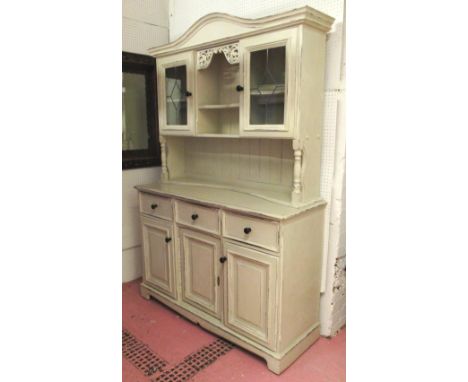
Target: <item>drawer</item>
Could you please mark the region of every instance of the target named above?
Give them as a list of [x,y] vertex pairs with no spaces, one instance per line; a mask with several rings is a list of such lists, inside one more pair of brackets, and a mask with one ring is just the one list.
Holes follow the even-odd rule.
[[223,235],[226,237],[238,240],[275,251],[279,251],[279,223],[258,218],[228,212],[224,212],[223,219]]
[[192,227],[195,227],[205,231],[217,234],[220,233],[219,210],[214,208],[205,207],[199,205],[176,200],[175,204],[176,208],[176,222]]
[[169,220],[172,220],[173,218],[171,199],[150,194],[140,193],[140,212],[143,213],[154,216]]

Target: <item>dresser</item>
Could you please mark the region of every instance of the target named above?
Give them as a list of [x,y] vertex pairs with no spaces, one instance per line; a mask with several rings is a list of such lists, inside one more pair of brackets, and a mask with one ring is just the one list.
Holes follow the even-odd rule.
[[320,198],[320,162],[326,34],[333,22],[332,18],[307,6],[281,14],[254,20],[216,13],[207,15],[198,21],[182,36],[169,44],[152,49],[150,53],[156,58],[157,72],[159,128],[161,148],[161,180],[157,183],[137,186],[143,239],[144,272],[140,293],[146,298],[154,298],[200,326],[264,358],[270,370],[279,375],[319,337],[320,282],[325,202]]

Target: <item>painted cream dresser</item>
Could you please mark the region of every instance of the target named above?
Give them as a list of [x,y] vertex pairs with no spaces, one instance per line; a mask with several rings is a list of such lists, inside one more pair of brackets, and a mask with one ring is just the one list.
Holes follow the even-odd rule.
[[320,158],[326,34],[333,22],[332,18],[308,7],[256,20],[243,19],[223,14],[210,14],[197,21],[186,33],[172,43],[149,50],[157,62],[159,119],[162,171],[161,182],[154,184],[138,186],[144,251],[144,275],[140,291],[145,298],[153,297],[204,328],[266,359],[269,369],[279,374],[319,337],[319,310],[324,201],[320,199]]

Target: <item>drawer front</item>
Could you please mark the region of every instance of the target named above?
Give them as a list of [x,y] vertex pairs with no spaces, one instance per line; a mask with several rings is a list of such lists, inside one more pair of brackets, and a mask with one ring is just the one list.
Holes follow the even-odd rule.
[[279,224],[275,222],[228,212],[225,211],[223,221],[223,235],[226,237],[238,240],[275,251],[279,251]]
[[173,218],[171,199],[150,194],[140,193],[140,212],[150,215],[159,217],[168,220],[172,220]]
[[211,233],[220,234],[220,229],[219,210],[214,208],[204,207],[199,205],[176,200],[176,222],[192,227],[198,228]]

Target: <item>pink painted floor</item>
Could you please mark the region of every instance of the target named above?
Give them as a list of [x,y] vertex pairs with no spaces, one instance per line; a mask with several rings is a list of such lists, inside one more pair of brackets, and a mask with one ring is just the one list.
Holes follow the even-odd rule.
[[[346,332],[344,328],[338,335],[331,339],[321,338],[313,345],[285,371],[279,377],[268,370],[264,361],[256,356],[239,348],[235,347],[226,354],[220,357],[211,365],[195,374],[190,380],[196,382],[228,381],[265,382],[271,381],[310,382],[340,382],[345,381],[345,364]],[[158,356],[166,361],[169,368],[181,362],[186,356],[215,341],[217,337],[198,327],[163,305],[154,300],[147,301],[140,296],[139,291],[140,279],[123,285],[123,328],[127,330],[137,339],[148,346]],[[123,357],[123,382],[147,382],[154,381],[160,374],[159,372],[149,377],[145,376],[142,371],[136,368],[127,358]]]

